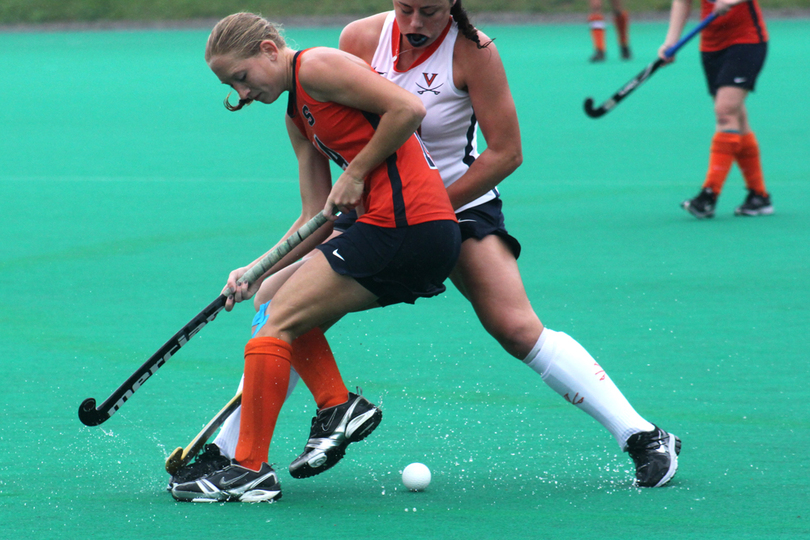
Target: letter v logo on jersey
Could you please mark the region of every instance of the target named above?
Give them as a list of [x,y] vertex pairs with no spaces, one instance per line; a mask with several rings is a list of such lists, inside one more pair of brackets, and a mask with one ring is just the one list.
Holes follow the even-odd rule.
[[416,91],[419,96],[427,92],[431,92],[435,95],[439,95],[440,93],[437,89],[444,85],[443,83],[435,87],[431,87],[437,76],[437,73],[430,73],[423,72],[423,77],[426,83],[424,87],[417,83],[416,82],[416,86],[421,90]]

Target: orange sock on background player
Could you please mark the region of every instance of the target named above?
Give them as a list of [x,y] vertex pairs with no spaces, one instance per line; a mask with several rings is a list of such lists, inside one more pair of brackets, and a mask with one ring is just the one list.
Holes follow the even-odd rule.
[[606,47],[605,44],[605,24],[603,15],[596,13],[589,15],[588,19],[591,35],[595,49],[598,51],[604,52]]
[[278,416],[286,397],[290,371],[290,360],[292,347],[284,341],[270,337],[257,337],[249,340],[245,348],[245,375],[242,396],[242,408],[240,424],[239,438],[234,458],[242,466],[257,471],[261,468],[262,463],[267,461],[270,443]]
[[616,26],[619,43],[622,47],[627,47],[629,43],[629,34],[628,30],[629,26],[629,18],[626,11],[619,11],[614,13],[614,22]]
[[703,187],[711,189],[716,195],[720,194],[727,176],[734,161],[740,146],[741,136],[738,132],[716,132],[713,137],[711,142],[709,164],[709,169]]
[[291,359],[292,366],[305,383],[315,399],[319,410],[345,403],[349,398],[347,389],[337,366],[330,347],[321,328],[316,328],[293,341],[293,353]]
[[758,141],[752,131],[741,136],[739,147],[735,155],[736,160],[742,172],[747,188],[761,195],[767,195],[761,164]]

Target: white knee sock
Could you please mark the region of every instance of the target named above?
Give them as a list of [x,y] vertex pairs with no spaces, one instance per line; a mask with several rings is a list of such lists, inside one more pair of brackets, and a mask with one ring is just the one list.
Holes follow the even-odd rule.
[[629,403],[607,374],[583,347],[575,340],[563,332],[556,332],[546,328],[542,332],[536,344],[524,361],[530,367],[557,393],[602,424],[616,439],[621,449],[625,449],[627,439],[634,433],[653,430],[654,426],[639,415]]
[[[218,434],[212,443],[219,447],[221,453],[230,459],[234,458],[239,436],[241,413],[241,405],[230,415],[222,425]],[[289,383],[285,400],[291,395],[301,377],[291,367]],[[242,391],[244,380],[244,374],[238,386],[237,393]]]

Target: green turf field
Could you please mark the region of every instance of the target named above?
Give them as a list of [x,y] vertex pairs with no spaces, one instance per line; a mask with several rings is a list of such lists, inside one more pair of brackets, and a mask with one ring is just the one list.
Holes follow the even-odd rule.
[[[371,438],[350,448],[345,461],[326,475],[293,481],[285,467],[303,448],[314,407],[302,384],[282,414],[270,454],[280,471],[285,497],[275,505],[197,505],[176,503],[165,490],[164,458],[174,447],[185,445],[236,390],[252,308],[245,304],[205,328],[104,425],[88,429],[77,420],[77,407],[87,396],[102,401],[165,341],[218,294],[229,271],[265,252],[298,214],[296,166],[282,123],[286,102],[229,114],[220,103],[226,92],[202,60],[206,30],[0,34],[0,134],[0,283],[5,291],[0,302],[0,537],[48,539],[271,538],[509,539],[538,538],[810,538],[808,367],[810,196],[808,151],[810,108],[801,91],[809,85],[810,25],[807,20],[772,20],[769,57],[757,91],[747,102],[777,214],[769,218],[734,218],[733,209],[745,196],[738,170],[731,172],[715,220],[697,221],[677,206],[698,191],[705,171],[713,118],[694,43],[605,118],[591,121],[581,110],[584,97],[604,100],[652,60],[665,31],[664,23],[638,23],[631,28],[636,59],[622,64],[611,47],[606,65],[587,65],[590,48],[584,25],[488,27],[504,58],[521,120],[525,162],[502,187],[508,227],[524,244],[520,265],[533,305],[548,327],[571,334],[590,350],[641,414],[683,438],[680,471],[668,488],[653,490],[631,488],[631,462],[605,430],[547,388],[533,372],[501,351],[455,289],[440,298],[348,317],[329,333],[347,383],[383,405],[386,418]],[[410,493],[399,482],[398,471],[414,460],[430,465],[435,479],[426,493]],[[289,29],[293,46],[336,45],[339,29]]]

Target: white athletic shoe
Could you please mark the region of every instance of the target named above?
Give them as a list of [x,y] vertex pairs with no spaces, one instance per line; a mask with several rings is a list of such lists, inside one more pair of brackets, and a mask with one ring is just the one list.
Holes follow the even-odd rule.
[[281,487],[276,473],[269,464],[263,463],[260,471],[256,472],[234,463],[222,469],[188,482],[177,484],[171,490],[172,495],[177,501],[196,502],[248,502],[275,501],[281,497]]

